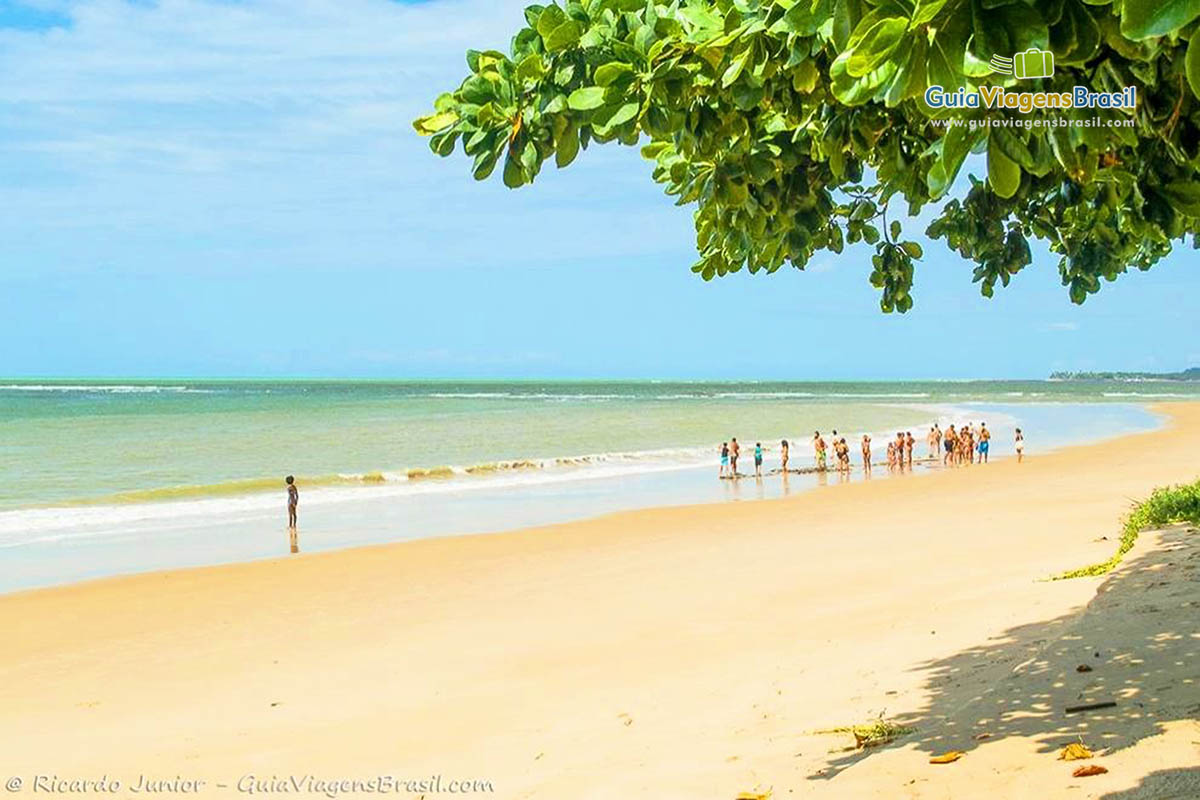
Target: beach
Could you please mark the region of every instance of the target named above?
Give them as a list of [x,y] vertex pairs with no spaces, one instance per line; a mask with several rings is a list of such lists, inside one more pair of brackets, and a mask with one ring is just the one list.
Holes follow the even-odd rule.
[[[117,575],[278,557],[291,549],[279,526],[284,514],[284,476],[295,475],[300,494],[300,551],[307,553],[433,537],[514,530],[580,520],[633,509],[787,497],[821,485],[814,473],[813,430],[851,436],[856,465],[861,434],[873,436],[877,466],[886,462],[886,443],[900,431],[912,431],[921,457],[929,425],[990,425],[994,458],[1013,454],[1013,428],[1022,427],[1034,453],[1158,428],[1162,421],[1142,404],[1159,400],[1200,399],[1200,382],[976,381],[740,382],[718,381],[84,381],[0,383],[0,555],[12,568],[0,573],[0,593]],[[751,473],[753,447],[762,442],[765,480],[717,481],[718,450],[736,436],[746,452],[740,472]],[[777,475],[782,440],[791,441],[791,474],[786,482]]]
[[[1200,754],[1197,700],[1200,660],[1195,621],[1200,544],[1184,526],[1145,535],[1110,577],[1048,581],[1056,573],[1109,558],[1116,548],[1122,513],[1157,486],[1195,480],[1200,472],[1200,403],[1155,405],[1170,421],[1161,430],[978,466],[827,486],[774,500],[637,510],[500,534],[434,538],[261,561],[119,577],[0,596],[2,767],[28,784],[37,776],[120,779],[127,789],[145,778],[202,780],[201,794],[269,793],[275,779],[365,780],[378,775],[430,782],[479,779],[502,798],[736,798],[739,792],[773,792],[772,797],[1170,797],[1163,786],[1195,787]],[[855,752],[847,735],[818,732],[882,717],[915,728],[886,748]],[[1109,773],[1077,779],[1055,751],[1082,735]],[[1080,698],[1118,701],[1113,709],[1065,716],[1061,710]],[[955,764],[931,765],[929,756],[952,749],[967,752]]]

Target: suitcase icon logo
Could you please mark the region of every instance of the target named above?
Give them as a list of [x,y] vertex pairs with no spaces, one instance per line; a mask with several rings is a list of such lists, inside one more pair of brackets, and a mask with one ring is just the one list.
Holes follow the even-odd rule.
[[1052,76],[1054,71],[1054,57],[1052,52],[1031,48],[1024,52],[1017,53],[1011,58],[994,55],[989,64],[993,72],[1012,75],[1019,79],[1026,79],[1047,78]]

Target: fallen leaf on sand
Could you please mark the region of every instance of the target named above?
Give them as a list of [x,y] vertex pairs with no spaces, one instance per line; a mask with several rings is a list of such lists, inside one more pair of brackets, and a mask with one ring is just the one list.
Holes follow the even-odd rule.
[[1093,668],[1086,664],[1080,664],[1076,669],[1077,672],[1084,673],[1093,671]]
[[1093,754],[1088,748],[1081,743],[1073,743],[1064,747],[1060,752],[1058,756],[1059,760],[1064,760],[1068,761],[1093,758]]
[[975,741],[980,741],[988,739],[993,735],[988,732],[983,732],[978,734],[973,737]]
[[736,800],[769,800],[772,793],[770,789],[764,793],[752,792],[742,792],[737,796]]
[[1074,777],[1085,777],[1103,774],[1107,773],[1108,771],[1105,767],[1098,765],[1087,765],[1077,769],[1072,773]]
[[930,763],[935,764],[943,764],[955,762],[965,754],[960,751],[949,751],[947,752],[930,758]]

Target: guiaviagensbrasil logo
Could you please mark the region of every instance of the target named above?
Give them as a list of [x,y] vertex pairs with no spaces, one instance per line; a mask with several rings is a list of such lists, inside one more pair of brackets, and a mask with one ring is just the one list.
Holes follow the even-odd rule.
[[1020,79],[1051,78],[1054,72],[1054,57],[1052,52],[1031,48],[1024,52],[1017,53],[1011,58],[997,55],[993,55],[989,63],[993,72],[1010,75]]
[[[1082,109],[1089,108],[1134,111],[1137,106],[1138,86],[1122,86],[1118,91],[1094,92],[1089,86],[1075,85],[1068,91],[1020,91],[999,85],[980,85],[976,88],[962,87],[947,89],[940,85],[929,85],[923,98],[930,109],[966,109],[1013,110],[1026,115],[1039,110]],[[1018,79],[1037,79],[1054,77],[1054,56],[1052,52],[1031,47],[1010,57],[992,55],[988,65],[993,73],[1012,76]]]

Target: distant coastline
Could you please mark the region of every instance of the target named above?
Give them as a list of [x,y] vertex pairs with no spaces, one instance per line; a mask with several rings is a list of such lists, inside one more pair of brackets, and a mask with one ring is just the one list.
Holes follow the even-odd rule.
[[1193,367],[1182,371],[1166,373],[1138,372],[1072,372],[1064,371],[1054,372],[1049,376],[1049,380],[1068,381],[1095,381],[1104,380],[1133,382],[1138,381],[1187,381],[1200,382],[1200,367]]

